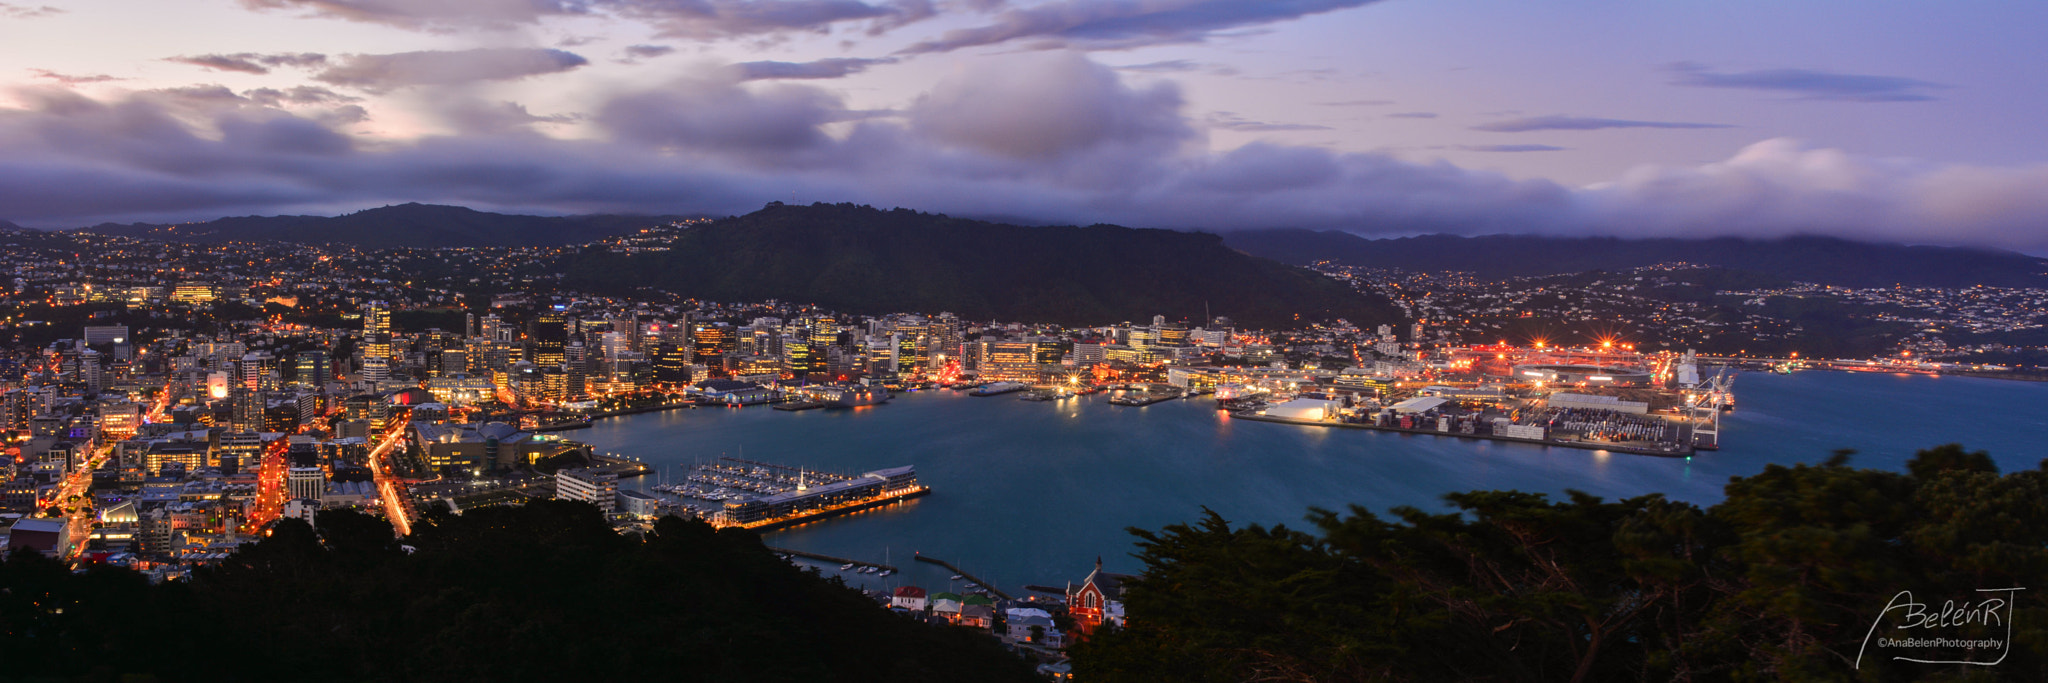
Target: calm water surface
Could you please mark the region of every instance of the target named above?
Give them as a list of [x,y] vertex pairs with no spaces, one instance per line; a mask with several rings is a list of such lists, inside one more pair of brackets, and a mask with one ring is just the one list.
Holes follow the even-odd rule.
[[[1656,492],[1705,505],[1719,501],[1728,478],[1756,473],[1767,464],[1818,463],[1839,447],[1857,449],[1854,466],[1899,470],[1916,449],[1953,442],[1990,452],[2004,471],[2036,467],[2048,453],[2048,385],[1964,378],[1812,371],[1785,376],[1747,372],[1735,385],[1739,408],[1724,420],[1723,449],[1682,460],[1504,443],[1231,420],[1209,400],[1171,401],[1140,408],[1107,405],[1100,396],[1054,402],[1021,402],[1013,395],[977,398],[947,390],[906,393],[886,405],[852,410],[775,411],[768,408],[682,410],[609,419],[570,435],[603,451],[631,455],[667,468],[672,480],[692,463],[725,456],[852,473],[909,464],[934,493],[910,503],[771,533],[769,545],[892,563],[906,570],[888,579],[848,573],[848,582],[877,588],[909,584],[947,589],[951,572],[909,561],[913,551],[947,559],[1017,595],[1026,583],[1059,586],[1084,577],[1099,554],[1111,571],[1137,572],[1127,527],[1154,528],[1198,518],[1204,505],[1234,522],[1300,526],[1309,507],[1340,509],[1353,503],[1380,512],[1402,504],[1442,512],[1444,493],[1482,489],[1516,489],[1556,494],[1573,488],[1611,499]],[[621,485],[641,489],[658,481],[650,476]]]

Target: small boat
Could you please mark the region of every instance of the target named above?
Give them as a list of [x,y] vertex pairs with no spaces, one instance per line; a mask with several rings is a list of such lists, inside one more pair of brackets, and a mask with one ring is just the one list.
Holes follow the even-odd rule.
[[957,581],[962,580],[964,576],[956,574],[952,576],[950,580]]
[[879,576],[887,577],[895,573],[895,570],[891,569],[886,569],[879,572]]
[[840,571],[844,571],[853,569],[855,565],[852,563],[848,563],[844,564],[840,567]]

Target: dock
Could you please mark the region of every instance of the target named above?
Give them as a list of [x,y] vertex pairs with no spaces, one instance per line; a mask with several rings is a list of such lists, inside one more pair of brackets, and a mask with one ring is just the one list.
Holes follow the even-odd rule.
[[837,564],[842,566],[850,564],[860,567],[873,567],[879,570],[898,571],[897,567],[886,564],[869,562],[846,558],[837,557],[804,551],[770,546],[766,546],[769,551],[777,553]]
[[1177,388],[1161,388],[1156,387],[1145,389],[1123,389],[1122,393],[1109,399],[1108,404],[1135,407],[1142,407],[1170,400],[1181,399],[1186,396],[1186,392]]
[[1012,600],[1012,597],[993,585],[970,574],[949,562],[939,559],[923,555],[919,553],[914,556],[915,561],[935,564],[948,569],[965,579],[985,589],[989,592],[1005,600]]
[[1542,446],[1552,446],[1590,450],[1599,450],[1638,455],[1679,458],[1692,456],[1696,451],[1693,447],[1671,450],[1644,449],[1610,442],[1568,440],[1534,439],[1488,434],[1453,432],[1447,432],[1430,429],[1387,427],[1372,424],[1316,421],[1258,415],[1252,411],[1230,412],[1231,418],[1305,426],[1344,428],[1467,439],[1497,441]]
[[906,492],[874,498],[855,504],[845,505],[809,512],[799,516],[778,520],[773,522],[742,527],[765,533],[845,514],[864,511],[907,501],[930,494],[930,488],[920,487]]
[[648,475],[654,473],[654,468],[646,463],[639,461],[605,454],[593,453],[590,458],[601,468],[611,472],[622,478],[628,478]]
[[797,401],[793,402],[784,402],[773,405],[773,409],[781,411],[798,411],[822,408],[828,405],[824,402],[820,401]]

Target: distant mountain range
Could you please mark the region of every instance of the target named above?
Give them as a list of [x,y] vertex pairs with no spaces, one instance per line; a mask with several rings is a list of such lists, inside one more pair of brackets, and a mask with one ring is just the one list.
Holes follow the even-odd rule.
[[1155,314],[1199,324],[1205,313],[1233,318],[1241,327],[1295,327],[1341,317],[1362,325],[1399,319],[1389,303],[1312,272],[1230,249],[1218,235],[1104,225],[1030,227],[953,218],[903,209],[887,211],[852,204],[796,206],[777,203],[751,214],[688,228],[669,238],[667,251],[625,254],[595,247],[563,260],[567,286],[623,292],[644,285],[717,301],[783,300],[815,303],[838,310],[861,313],[950,311],[964,318],[1039,321],[1084,325],[1150,320]]
[[77,231],[202,243],[269,240],[315,244],[342,244],[370,247],[405,247],[558,246],[586,243],[679,219],[671,216],[588,215],[559,217],[512,215],[477,211],[463,207],[411,203],[366,210],[337,217],[304,216],[230,217],[199,223],[177,224],[102,224]]
[[1675,262],[1711,265],[1790,280],[1853,287],[1921,286],[1950,287],[1986,286],[2048,287],[2048,260],[2013,252],[1984,249],[1864,243],[1829,237],[1803,236],[1763,240],[1731,238],[1693,239],[1626,239],[1607,237],[1559,237],[1512,235],[1469,237],[1441,235],[1386,239],[1370,239],[1339,231],[1265,230],[1226,233],[1226,244],[1251,254],[1294,264],[1310,264],[1324,259],[1359,267],[1401,268],[1412,271],[1467,271],[1489,279],[1605,270],[1610,271]]

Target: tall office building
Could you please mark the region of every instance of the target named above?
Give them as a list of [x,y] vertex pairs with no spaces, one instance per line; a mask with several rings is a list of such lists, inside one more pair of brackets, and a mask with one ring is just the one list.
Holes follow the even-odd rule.
[[666,343],[656,346],[653,361],[653,380],[656,384],[674,387],[679,387],[691,383],[689,350],[681,345]]
[[374,358],[389,358],[392,354],[392,344],[389,306],[385,302],[376,301],[365,304],[362,309],[364,328],[362,352],[365,359]]
[[543,367],[559,367],[565,364],[567,360],[566,352],[569,334],[569,327],[566,313],[559,309],[550,309],[537,316],[532,324],[530,337],[532,352],[531,358],[536,365]]
[[838,346],[839,328],[836,320],[830,316],[818,316],[810,319],[806,327],[810,357],[809,367],[805,371],[811,373],[822,374],[828,371],[829,350]]
[[714,376],[722,376],[724,372],[724,359],[731,350],[734,342],[729,326],[721,323],[697,322],[691,325],[692,346],[694,363],[705,366],[708,372]]
[[248,432],[260,432],[264,427],[264,411],[265,403],[261,392],[241,387],[230,389],[229,396],[232,408],[232,425],[235,430]]
[[86,349],[78,354],[77,366],[78,380],[84,387],[85,392],[89,394],[95,394],[103,390],[105,385],[105,380],[100,360],[100,355],[97,351]]
[[315,387],[320,387],[333,380],[333,372],[327,352],[322,350],[301,351],[295,358],[295,381]]
[[942,312],[929,326],[929,338],[928,351],[930,367],[936,370],[942,369],[946,364],[959,361],[963,353],[963,344],[958,318],[948,312]]
[[813,372],[813,351],[808,339],[791,336],[782,337],[782,346],[781,362],[784,369],[794,376],[801,377]]

